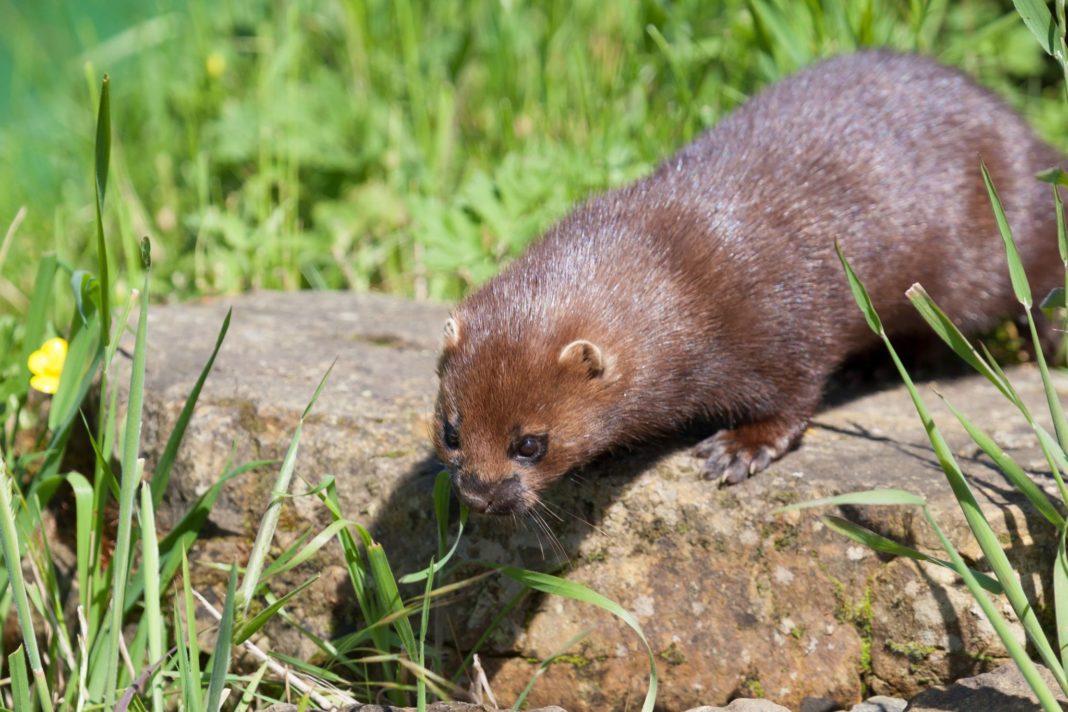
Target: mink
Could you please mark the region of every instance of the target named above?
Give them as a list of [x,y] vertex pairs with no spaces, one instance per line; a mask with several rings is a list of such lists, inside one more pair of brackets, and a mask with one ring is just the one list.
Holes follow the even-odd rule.
[[600,454],[702,422],[726,424],[695,447],[705,476],[727,484],[742,482],[797,445],[819,404],[827,380],[845,359],[876,344],[857,307],[834,251],[835,240],[865,283],[891,337],[916,333],[925,328],[904,293],[918,281],[968,335],[987,330],[1017,310],[998,230],[980,171],[984,161],[999,194],[1036,293],[1063,280],[1051,190],[1035,177],[1063,158],[1000,99],[959,71],[921,56],[872,51],[835,57],[806,68],[756,95],[638,181],[590,198],[553,226],[518,259],[458,305],[446,323],[433,439],[439,455],[452,471],[457,494],[475,510],[499,514],[527,512],[551,483]]

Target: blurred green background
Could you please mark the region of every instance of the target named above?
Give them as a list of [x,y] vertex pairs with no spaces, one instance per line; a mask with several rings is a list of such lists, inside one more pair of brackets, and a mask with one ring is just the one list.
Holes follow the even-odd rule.
[[1056,146],[1068,146],[1064,99],[1054,63],[1046,60],[1007,0],[701,0],[622,2],[574,0],[525,3],[514,0],[279,1],[257,0],[0,0],[0,239],[22,205],[28,212],[15,237],[0,249],[0,315],[25,311],[39,255],[53,250],[69,268],[93,267],[92,143],[97,94],[104,72],[111,75],[114,150],[106,211],[119,297],[139,272],[136,243],[143,234],[153,238],[155,263],[152,299],[167,300],[261,288],[377,289],[424,299],[454,299],[485,279],[579,198],[641,175],[760,87],[821,56],[873,45],[926,52],[963,68],[1006,97]]

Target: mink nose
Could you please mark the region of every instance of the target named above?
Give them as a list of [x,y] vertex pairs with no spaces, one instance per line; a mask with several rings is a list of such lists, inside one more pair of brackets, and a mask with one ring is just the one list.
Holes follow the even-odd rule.
[[514,512],[522,510],[524,487],[518,475],[514,474],[496,485],[492,492],[492,497],[486,510],[488,513],[499,514]]
[[518,475],[513,474],[506,479],[496,482],[489,482],[472,475],[458,477],[454,475],[453,481],[455,490],[469,507],[478,512],[496,514],[504,514],[522,509],[524,487]]

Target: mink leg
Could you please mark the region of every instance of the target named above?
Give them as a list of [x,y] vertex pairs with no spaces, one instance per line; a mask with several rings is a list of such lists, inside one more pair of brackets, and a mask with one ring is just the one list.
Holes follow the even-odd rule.
[[702,472],[705,479],[717,479],[720,485],[731,485],[736,484],[764,469],[772,462],[797,445],[809,420],[808,416],[779,414],[765,419],[745,424],[730,430],[722,430],[698,444],[693,452],[696,457],[705,458]]

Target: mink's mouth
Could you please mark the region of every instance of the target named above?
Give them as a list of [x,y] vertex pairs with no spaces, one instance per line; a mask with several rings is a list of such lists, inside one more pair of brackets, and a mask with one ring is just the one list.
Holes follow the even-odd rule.
[[519,474],[515,473],[506,478],[496,481],[486,481],[476,475],[458,473],[454,471],[452,476],[453,488],[461,500],[471,509],[480,513],[500,515],[526,512],[530,508],[529,493]]

